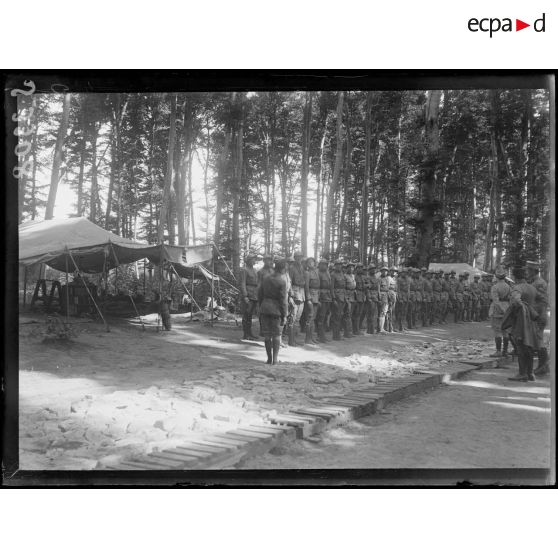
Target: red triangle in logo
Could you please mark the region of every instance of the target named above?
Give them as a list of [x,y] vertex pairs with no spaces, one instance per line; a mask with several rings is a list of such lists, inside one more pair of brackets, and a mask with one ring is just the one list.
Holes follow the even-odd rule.
[[523,20],[516,19],[516,31],[519,31],[526,28],[530,26],[531,25],[522,21]]

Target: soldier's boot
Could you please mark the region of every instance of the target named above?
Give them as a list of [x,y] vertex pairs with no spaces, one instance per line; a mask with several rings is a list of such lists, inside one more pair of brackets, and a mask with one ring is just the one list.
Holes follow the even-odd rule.
[[504,337],[503,338],[503,346],[502,355],[503,357],[507,357],[508,355],[508,351],[509,339],[507,335]]
[[248,335],[247,337],[244,337],[249,340],[257,340],[259,339],[258,335],[254,334],[252,330],[253,325],[252,324],[252,320],[250,320],[247,325],[247,329]]
[[265,347],[267,355],[267,359],[266,364],[272,364],[272,339],[270,338],[266,338],[264,342],[265,342]]
[[244,315],[242,319],[243,333],[243,339],[248,339],[249,335],[249,326],[248,321]]
[[318,332],[318,340],[322,343],[327,343],[328,341],[326,338],[324,329],[323,324],[318,324],[317,328]]
[[367,312],[364,308],[361,314],[360,313],[359,322],[359,329],[362,330],[367,330],[367,325],[365,325],[365,321],[367,314]]
[[297,347],[296,340],[295,326],[293,325],[288,327],[288,345],[290,346]]
[[344,337],[347,338],[352,338],[353,336],[351,332],[351,326],[352,326],[350,317],[346,317],[343,321],[344,331]]
[[496,352],[490,355],[490,357],[494,357],[495,358],[503,356],[501,351],[502,345],[502,337],[497,337],[495,338]]
[[543,347],[538,350],[538,365],[534,372],[535,375],[542,376],[549,374],[549,359],[548,352],[546,348],[547,347]]
[[337,341],[341,340],[341,331],[340,324],[337,322],[331,324],[333,334],[332,335],[333,340]]
[[359,315],[352,317],[352,322],[353,334],[356,335],[362,335],[359,325],[360,321],[360,315]]
[[314,339],[313,336],[313,327],[314,327],[312,323],[307,323],[305,329],[305,345],[315,345],[317,344]]
[[278,363],[278,357],[279,351],[281,344],[281,340],[280,336],[277,336],[272,338],[272,364],[275,365]]
[[379,333],[386,334],[384,333],[388,333],[384,328],[386,320],[386,316],[380,316],[379,321]]

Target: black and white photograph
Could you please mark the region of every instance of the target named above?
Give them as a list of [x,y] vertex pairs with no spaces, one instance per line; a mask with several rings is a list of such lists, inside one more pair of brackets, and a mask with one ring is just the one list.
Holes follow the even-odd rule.
[[554,482],[555,444],[555,230],[554,195],[555,105],[553,76],[532,73],[500,75],[467,72],[423,78],[407,74],[306,76],[302,72],[234,75],[216,72],[160,80],[156,75],[11,75],[5,95],[15,110],[5,114],[8,185],[18,192],[8,210],[14,231],[6,259],[11,270],[4,297],[12,303],[6,374],[12,425],[10,475],[32,478],[51,473],[61,482],[80,483],[78,473],[115,481],[156,478],[162,472],[176,478],[222,478],[224,482],[294,484],[302,480],[324,484],[359,471],[360,483],[450,484],[478,476],[492,482],[545,485]]

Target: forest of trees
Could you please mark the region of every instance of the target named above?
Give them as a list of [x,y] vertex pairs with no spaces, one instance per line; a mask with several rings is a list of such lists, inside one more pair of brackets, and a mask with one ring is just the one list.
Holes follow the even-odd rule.
[[[60,217],[53,212],[62,182],[71,190],[73,216],[82,216],[120,235],[153,243],[162,241],[184,245],[213,241],[237,272],[246,251],[288,254],[297,249],[314,256],[336,256],[396,265],[426,265],[430,262],[469,262],[487,270],[535,259],[545,261],[549,248],[550,213],[549,102],[547,90],[504,90],[260,92],[194,93],[94,93],[35,94],[19,100],[27,120],[20,122],[32,147],[20,156],[20,164],[30,171],[19,177],[19,222]],[[194,206],[194,191],[203,193],[204,204]]]

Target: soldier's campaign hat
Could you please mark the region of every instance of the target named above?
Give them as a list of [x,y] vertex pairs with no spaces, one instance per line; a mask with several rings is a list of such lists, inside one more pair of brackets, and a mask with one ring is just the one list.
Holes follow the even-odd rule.
[[334,261],[334,265],[343,265],[343,261],[340,259],[338,259]]
[[349,261],[344,263],[344,267],[355,267],[355,264],[354,263]]
[[310,256],[306,258],[306,262],[309,262],[307,261],[311,260],[315,262],[316,262],[316,259],[312,256]]
[[398,271],[397,267],[393,266],[390,268],[390,271],[396,271],[396,272]]
[[245,261],[252,260],[252,261],[257,259],[258,258],[257,254],[251,253],[247,253],[245,256]]
[[503,267],[499,266],[495,271],[495,275],[498,279],[502,279],[506,277],[506,273]]
[[358,267],[364,267],[362,262],[358,262],[354,263],[355,268]]
[[368,265],[368,269],[377,269],[376,264],[372,263]]
[[327,264],[329,263],[326,259],[322,258],[321,258],[318,263],[321,264],[329,265]]
[[470,275],[469,271],[464,271],[463,274],[464,276],[468,276]]
[[295,251],[294,255],[295,259],[297,257],[302,257],[304,256],[302,252],[303,251]]
[[379,268],[381,269],[379,270],[383,271],[386,270],[384,271],[389,271],[389,268],[387,266],[383,266]]
[[455,275],[456,273],[456,271],[452,269],[450,272],[450,275]]
[[263,260],[269,259],[273,260],[274,256],[273,255],[269,253],[265,253],[263,256]]
[[284,258],[284,260],[287,262],[293,262],[295,261],[293,255],[289,255]]

